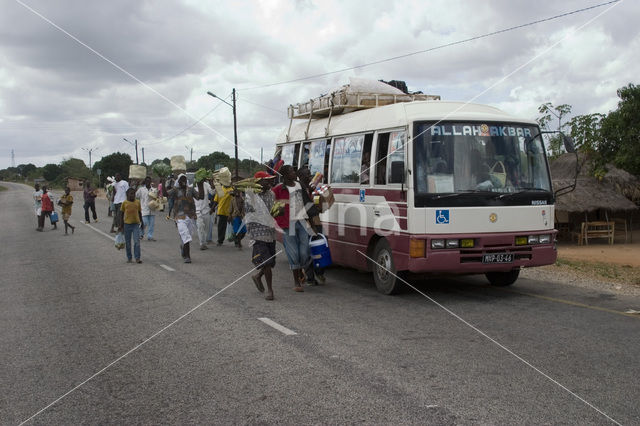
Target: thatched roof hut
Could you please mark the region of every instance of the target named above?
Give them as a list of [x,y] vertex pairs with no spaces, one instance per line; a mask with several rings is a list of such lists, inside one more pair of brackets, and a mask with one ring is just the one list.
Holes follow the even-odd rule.
[[[630,200],[635,198],[640,203],[640,180],[632,175],[611,165],[607,165],[609,171],[602,180],[598,180],[595,176],[591,175],[589,163],[587,157],[581,154],[579,157],[580,167],[575,190],[558,196],[555,203],[556,221],[562,223],[568,223],[571,229],[575,229],[580,222],[590,220],[611,220],[619,218],[630,224],[633,216],[637,216],[640,207]],[[573,185],[576,166],[576,154],[564,154],[550,162],[550,168],[554,190]]]
[[[617,168],[611,164],[606,164],[608,170],[601,182],[591,174],[590,166],[587,155],[579,154],[580,171],[578,176],[576,189],[572,192],[558,197],[556,204],[556,209],[575,212],[589,212],[600,209],[605,209],[611,211],[620,211],[635,210],[640,202],[640,179],[621,169]],[[567,153],[560,156],[550,162],[550,169],[553,185],[555,190],[572,185],[576,167],[576,155]]]

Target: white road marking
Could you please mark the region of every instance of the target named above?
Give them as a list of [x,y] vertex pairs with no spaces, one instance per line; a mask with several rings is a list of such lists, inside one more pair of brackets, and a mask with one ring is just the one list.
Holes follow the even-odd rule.
[[268,318],[264,317],[260,318],[257,319],[260,320],[260,321],[272,327],[286,335],[296,335],[297,333],[275,322]]
[[174,271],[176,270],[164,264],[160,264],[161,267],[168,271]]
[[100,230],[89,224],[85,223],[85,225],[93,230],[98,233],[112,240],[113,241],[115,241],[115,237],[112,236]]

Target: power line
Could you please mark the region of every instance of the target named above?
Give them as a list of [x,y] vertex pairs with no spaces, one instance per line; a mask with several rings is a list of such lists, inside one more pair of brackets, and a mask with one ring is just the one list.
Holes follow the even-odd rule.
[[[214,111],[221,105],[219,104],[218,104],[210,110],[194,122],[188,126],[172,136],[168,137],[152,143],[148,143],[146,144],[147,146],[160,144],[176,137],[182,134],[193,127],[200,122]],[[226,100],[230,95],[225,98]]]
[[607,2],[588,7],[583,8],[546,18],[484,34],[452,42],[422,50],[392,57],[364,64],[358,65],[324,73],[293,79],[285,81],[240,89],[238,91],[246,91],[276,86],[312,79],[340,73],[392,61],[449,47],[489,37],[503,33],[549,21],[605,6],[622,1],[623,0],[612,0]]

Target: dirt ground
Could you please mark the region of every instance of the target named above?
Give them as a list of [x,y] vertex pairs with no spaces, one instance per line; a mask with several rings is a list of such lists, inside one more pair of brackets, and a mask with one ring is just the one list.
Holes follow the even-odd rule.
[[558,255],[560,259],[578,261],[593,262],[622,265],[640,268],[640,230],[635,230],[631,239],[633,242],[624,243],[623,241],[617,240],[613,245],[609,245],[604,239],[599,240],[595,240],[587,246],[580,246],[575,243],[560,243],[558,246]]

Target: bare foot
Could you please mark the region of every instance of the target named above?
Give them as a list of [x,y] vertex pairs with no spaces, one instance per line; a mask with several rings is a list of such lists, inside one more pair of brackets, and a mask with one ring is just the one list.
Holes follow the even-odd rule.
[[251,277],[255,284],[259,292],[264,292],[265,289],[261,281],[261,276],[259,275],[252,275]]

